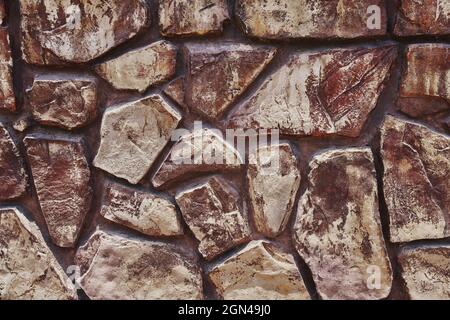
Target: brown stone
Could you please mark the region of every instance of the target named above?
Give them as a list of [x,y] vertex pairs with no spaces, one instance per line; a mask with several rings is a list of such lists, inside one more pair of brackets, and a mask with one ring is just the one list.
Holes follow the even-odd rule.
[[3,23],[6,19],[6,10],[4,0],[0,0],[0,25],[3,24]]
[[220,178],[214,177],[204,183],[181,192],[176,195],[176,201],[181,211],[185,221],[195,236],[200,242],[198,249],[205,259],[211,260],[220,254],[248,240],[250,232],[246,214],[246,209],[243,204],[238,192],[227,182]]
[[12,69],[13,63],[12,59],[8,33],[7,29],[0,26],[0,110],[16,111],[16,104],[13,83],[13,76]]
[[97,113],[97,82],[95,78],[84,76],[69,75],[65,76],[45,75],[40,75],[34,79],[32,87],[26,91],[26,98],[34,119],[41,124],[71,130],[85,126],[95,120]]
[[183,233],[182,227],[174,204],[165,198],[156,195],[152,193],[130,188],[125,186],[110,182],[106,188],[101,209],[102,216],[111,221],[121,224],[150,236],[170,236],[179,235]]
[[275,237],[283,232],[291,216],[296,194],[299,188],[301,179],[296,158],[289,144],[280,144],[257,148],[249,157],[249,162],[247,174],[247,178],[249,187],[254,219],[257,230],[268,237]]
[[159,3],[159,25],[160,31],[163,36],[198,36],[221,33],[223,29],[223,23],[229,19],[227,0],[161,0]]
[[401,250],[398,258],[401,268],[401,273],[406,285],[407,290],[411,299],[418,300],[450,300],[450,245],[428,245],[419,247],[406,247]]
[[300,200],[297,219],[294,230],[294,239],[298,252],[310,268],[319,294],[324,299],[379,299],[386,298],[390,292],[392,281],[392,272],[383,237],[379,212],[376,175],[372,153],[369,148],[350,148],[327,151],[316,156],[310,164],[309,187]]
[[400,36],[427,35],[445,35],[450,34],[450,2],[447,0],[425,0],[421,1],[411,0],[401,0],[394,29],[394,34]]
[[189,44],[185,46],[185,61],[187,61],[187,69],[185,77],[185,85],[186,93],[185,100],[188,106],[193,110],[209,118],[216,119],[240,96],[255,79],[273,58],[276,52],[276,48],[224,42],[211,44],[197,43]]
[[27,176],[21,156],[16,145],[12,139],[9,133],[2,123],[0,123],[0,201],[8,200],[20,197],[26,192],[27,182]]
[[25,136],[24,141],[38,199],[43,214],[51,237],[54,243],[61,247],[73,247],[76,243],[86,214],[90,209],[92,194],[90,183],[91,175],[83,139],[77,136],[67,137],[58,137],[39,134]]
[[216,290],[220,297],[226,300],[306,300],[310,298],[299,271],[295,263],[293,256],[280,250],[270,243],[263,241],[252,241],[244,248],[229,258],[215,266],[209,274],[209,278],[216,288]]
[[[387,18],[384,0],[361,0],[357,1],[351,0],[283,0],[271,1],[263,0],[236,0],[236,14],[242,25],[243,30],[248,36],[267,39],[317,38],[321,39],[336,38],[355,38],[385,35],[387,30]],[[368,22],[372,22],[371,18],[374,13],[371,9],[376,6],[380,25],[369,26]]]
[[22,54],[25,61],[32,64],[57,64],[65,61],[79,63],[85,63],[102,55],[111,49],[131,38],[147,26],[151,17],[145,0],[135,0],[125,1],[117,0],[103,1],[77,0],[48,0],[44,1],[22,0],[20,6],[22,41]]
[[415,240],[443,238],[449,236],[450,214],[450,181],[447,176],[450,171],[450,141],[449,137],[431,130],[426,127],[389,116],[388,115],[381,129],[381,151],[384,169],[384,192],[390,218],[390,237],[392,242],[406,242]]
[[396,56],[397,49],[394,45],[368,49],[364,48],[348,49],[338,49],[315,53],[295,53],[288,62],[267,79],[251,99],[243,104],[231,115],[228,126],[232,128],[262,128],[266,129],[279,128],[281,134],[300,136],[315,136],[336,135],[352,137],[358,137],[371,111],[376,107],[378,99],[390,74],[390,69]]
[[174,246],[163,243],[134,239],[120,235],[111,235],[98,230],[88,241],[84,246],[79,249],[75,260],[83,272],[80,282],[81,287],[90,299],[97,300],[169,300],[202,299],[203,295],[201,271],[193,259]]
[[182,76],[175,79],[166,85],[163,90],[165,94],[178,104],[178,105],[184,109],[188,109],[184,101],[185,97],[185,92],[184,77]]
[[107,81],[115,88],[121,90],[136,90],[143,93],[149,87],[170,79],[175,74],[177,49],[173,44],[163,40],[151,44],[128,52],[118,57],[97,65],[95,69],[98,74]]
[[45,242],[36,224],[28,220],[20,210],[16,208],[0,208],[0,300],[68,300],[77,299],[76,290],[68,278]]

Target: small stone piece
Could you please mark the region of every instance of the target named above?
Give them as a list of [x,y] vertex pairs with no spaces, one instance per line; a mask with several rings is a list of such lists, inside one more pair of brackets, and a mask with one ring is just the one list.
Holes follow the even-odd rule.
[[401,0],[398,11],[396,23],[394,29],[394,34],[400,36],[427,35],[446,35],[450,34],[450,2],[447,0],[425,0],[421,1],[411,0]]
[[184,101],[185,95],[185,93],[184,76],[181,76],[172,81],[167,85],[165,87],[163,91],[168,96],[173,100],[181,107],[184,109],[188,109]]
[[159,3],[159,23],[160,31],[163,36],[198,36],[221,33],[223,29],[223,23],[229,19],[227,0],[161,0]]
[[97,65],[95,69],[98,74],[107,81],[115,88],[121,90],[136,90],[143,93],[149,87],[170,79],[175,74],[176,64],[176,58],[177,50],[175,46],[166,41],[159,41],[149,45],[126,53],[118,57]]
[[426,246],[414,248],[402,248],[398,258],[401,268],[401,272],[411,299],[418,300],[450,300],[450,276],[449,272],[450,260],[450,245],[445,245],[441,246],[437,245],[430,245]]
[[31,117],[26,115],[26,116],[20,118],[15,121],[12,126],[13,126],[14,130],[18,131],[19,132],[25,132],[28,128],[32,126],[32,122]]
[[179,112],[175,110],[159,95],[152,95],[135,101],[109,108],[105,111],[101,126],[101,140],[99,149],[93,163],[95,167],[102,169],[120,178],[127,179],[131,184],[136,184],[144,177],[159,154],[169,140],[173,131],[181,119]]
[[286,253],[281,251],[273,245],[264,241],[253,241],[237,253],[223,262],[215,266],[209,274],[209,278],[214,285],[220,297],[226,300],[308,300],[310,297],[292,255]]
[[14,91],[13,84],[13,78],[12,67],[13,63],[12,59],[8,33],[6,28],[0,27],[0,110],[6,110],[14,112],[16,109],[16,104]]
[[109,220],[129,227],[150,236],[170,236],[179,235],[183,233],[182,227],[177,214],[174,204],[168,200],[148,192],[141,191],[113,183],[109,183],[106,190],[101,211],[102,216]]
[[82,271],[80,282],[81,287],[90,299],[97,300],[188,300],[203,299],[202,277],[200,269],[192,258],[183,253],[177,248],[168,244],[128,238],[123,236],[107,234],[101,231],[97,231],[84,246],[79,249],[76,256],[76,262]]
[[244,32],[251,37],[282,40],[300,38],[311,38],[326,39],[367,37],[385,35],[387,30],[387,16],[384,0],[278,0],[274,1],[260,0],[236,0],[236,15],[240,21]]
[[8,200],[17,198],[21,196],[26,192],[27,182],[27,176],[24,165],[17,147],[7,130],[1,122],[0,124],[0,201]]
[[390,219],[390,237],[392,242],[406,242],[423,239],[437,239],[449,236],[450,216],[450,181],[448,177],[450,170],[450,139],[446,136],[433,131],[426,127],[388,116],[381,129],[381,152],[384,169],[384,192]]
[[70,300],[77,299],[76,290],[68,278],[45,242],[36,224],[28,220],[18,208],[0,208],[0,215],[0,300]]
[[97,82],[95,78],[84,76],[67,76],[41,75],[34,79],[32,87],[26,91],[26,98],[31,110],[33,118],[38,122],[45,125],[58,127],[69,130],[73,130],[85,126],[95,120],[97,113]]
[[222,179],[213,177],[205,183],[176,194],[176,201],[182,213],[184,219],[196,237],[200,242],[198,250],[206,260],[211,260],[220,254],[248,240],[250,232],[246,215],[245,208],[237,191],[230,185]]
[[33,177],[34,183],[40,206],[53,242],[60,247],[75,247],[85,216],[90,209],[92,194],[92,190],[90,186],[90,171],[83,139],[77,136],[67,137],[57,137],[38,134],[25,136],[24,142]]
[[276,52],[276,48],[223,42],[221,43],[208,44],[200,43],[189,44],[185,46],[185,61],[187,61],[187,73],[185,77],[185,83],[186,93],[185,100],[187,104],[191,109],[209,118],[214,119],[218,118],[235,100],[239,96],[244,92],[273,58]]
[[[378,200],[376,174],[372,153],[369,148],[350,148],[339,150],[332,150],[316,155],[310,164],[309,187],[300,200],[294,235],[295,244],[300,255],[310,267],[318,292],[323,299],[353,299],[362,300],[386,298],[390,292],[392,283],[392,271],[381,229]],[[375,274],[379,277],[376,284],[371,279],[371,275]]]
[[179,140],[175,144],[152,178],[152,185],[157,188],[164,186],[190,174],[199,173],[225,171],[237,170],[241,168],[243,161],[241,156],[235,148],[224,140],[221,133],[211,129],[198,129],[191,133],[187,129],[185,134],[181,135]]
[[150,16],[146,1],[142,0],[131,0],[127,1],[117,0],[102,1],[80,0],[47,0],[43,1],[29,0],[20,0],[21,29],[22,33],[22,54],[25,61],[32,64],[57,64],[65,61],[79,63],[85,63],[102,55],[111,49],[131,38],[141,31],[149,24]]
[[300,136],[317,136],[336,135],[350,137],[358,137],[371,111],[376,107],[378,99],[390,74],[390,70],[397,53],[395,45],[375,48],[338,49],[316,53],[298,53],[293,55],[289,62],[269,77],[250,100],[242,105],[231,115],[228,126],[232,128],[241,128],[266,129],[279,128],[281,134]]
[[254,219],[257,230],[268,237],[276,237],[283,232],[291,215],[296,195],[299,188],[301,179],[296,158],[289,144],[282,144],[258,148],[256,151],[249,156],[249,164],[247,174],[247,178],[250,191],[250,197],[254,212]]

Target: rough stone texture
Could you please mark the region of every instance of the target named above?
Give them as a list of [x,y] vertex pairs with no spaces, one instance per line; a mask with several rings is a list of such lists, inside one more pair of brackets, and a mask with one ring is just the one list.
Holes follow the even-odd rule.
[[[299,254],[310,267],[319,295],[325,299],[379,299],[387,297],[391,289],[392,277],[391,267],[381,229],[378,200],[376,176],[372,153],[369,148],[349,148],[347,149],[326,151],[314,157],[310,164],[309,187],[300,200],[297,219],[294,230],[294,240]],[[379,283],[371,283],[371,271],[379,272]]]
[[78,76],[72,75],[59,77],[52,75],[40,75],[35,78],[31,87],[26,92],[26,98],[33,117],[36,121],[44,125],[59,127],[64,129],[71,130],[82,127],[92,122],[97,117],[97,82],[95,78],[84,76]]
[[8,33],[6,28],[0,27],[0,111],[5,110],[12,111],[16,111],[16,104],[13,83],[13,76],[12,69],[13,63],[12,59]]
[[[387,19],[384,0],[362,0],[358,1],[350,0],[278,0],[274,1],[260,0],[236,0],[236,14],[240,21],[244,32],[249,36],[267,39],[318,38],[324,39],[331,38],[354,38],[385,35],[387,27]],[[378,6],[380,10],[381,23],[380,28],[368,29],[368,8],[373,5]]]
[[183,110],[184,110],[188,109],[184,101],[185,97],[185,90],[184,77],[182,76],[175,79],[166,85],[163,90],[166,95],[168,96],[178,104]]
[[6,10],[4,0],[0,0],[0,25],[3,24],[6,19]]
[[241,156],[233,146],[223,139],[221,135],[210,129],[198,129],[193,132],[182,135],[172,148],[160,166],[152,177],[152,183],[154,187],[161,187],[175,181],[181,177],[185,177],[191,174],[198,173],[239,170],[243,163]]
[[165,198],[156,195],[152,193],[134,189],[111,182],[106,187],[101,210],[101,214],[107,219],[131,228],[150,236],[172,236],[182,234],[183,230],[174,204]]
[[340,49],[316,53],[299,53],[293,54],[289,62],[269,77],[250,100],[242,105],[231,116],[229,127],[262,128],[268,129],[279,128],[282,134],[301,136],[312,136],[339,135],[351,137],[358,137],[370,113],[376,106],[379,96],[390,73],[391,66],[396,56],[396,46],[385,46],[371,49],[358,48],[354,49]]
[[450,181],[448,177],[450,170],[450,137],[433,131],[425,127],[396,118],[388,116],[381,129],[381,151],[384,169],[383,187],[390,218],[390,237],[392,242],[404,242],[422,239],[431,239],[442,238],[450,235],[448,228],[450,224]]
[[237,191],[227,182],[220,178],[214,177],[204,183],[181,192],[176,195],[176,201],[181,211],[185,221],[196,237],[200,242],[198,249],[205,259],[211,260],[220,254],[244,242],[248,239],[250,233],[246,213],[246,209]]
[[31,117],[25,116],[23,116],[15,121],[12,125],[14,129],[15,130],[19,132],[24,132],[29,128],[32,126],[32,122]]
[[65,61],[80,63],[87,62],[102,55],[114,47],[131,38],[146,27],[149,22],[149,16],[147,4],[144,0],[137,0],[123,1],[119,0],[101,1],[79,0],[47,0],[43,1],[29,0],[20,0],[22,43],[22,54],[25,61],[32,64],[53,64]]
[[276,53],[276,49],[268,47],[223,42],[221,43],[205,44],[195,43],[186,45],[184,50],[185,60],[187,63],[187,72],[185,76],[185,82],[186,92],[185,100],[188,106],[193,110],[209,118],[216,119],[233,103],[236,98],[242,94],[272,59]]
[[223,262],[215,266],[209,274],[209,278],[216,288],[216,290],[220,297],[226,300],[305,300],[309,299],[309,295],[303,282],[303,280],[295,263],[293,256],[280,250],[270,243],[263,241],[252,241],[244,248]]
[[21,156],[17,147],[4,125],[0,121],[0,201],[8,200],[20,197],[26,192],[27,182],[27,176]]
[[76,293],[75,289],[52,253],[46,244],[36,224],[28,220],[18,208],[0,208],[0,255],[3,259],[0,259],[0,300],[59,300],[76,299]]
[[192,259],[181,253],[174,246],[162,243],[133,239],[123,236],[108,234],[98,230],[88,241],[85,245],[78,250],[76,260],[83,273],[79,283],[90,299],[132,300],[136,299],[145,300],[154,300],[202,299],[203,295],[202,280],[200,269]]
[[399,252],[399,261],[402,271],[402,276],[405,282],[410,298],[417,300],[450,300],[450,245],[426,245],[428,246],[404,248]]
[[90,209],[92,194],[90,183],[91,175],[83,139],[77,136],[67,137],[57,137],[39,134],[25,136],[24,143],[40,207],[44,216],[50,236],[55,244],[61,247],[73,247],[76,243],[86,214]]
[[223,29],[223,23],[229,19],[227,0],[161,0],[159,3],[159,26],[161,34],[165,36],[197,36],[221,33]]
[[116,89],[136,90],[140,92],[144,92],[149,87],[170,79],[175,73],[177,48],[167,41],[159,41],[148,45],[128,52],[118,57],[97,65],[95,69],[98,74],[112,85]]
[[289,144],[281,144],[258,148],[255,152],[250,155],[247,176],[250,197],[253,208],[255,225],[258,231],[269,237],[275,237],[284,231],[292,212],[296,194],[299,188],[301,179],[299,170],[297,167],[297,161]]
[[120,178],[126,179],[133,184],[137,184],[146,174],[158,155],[169,140],[173,131],[181,119],[179,112],[170,107],[160,95],[152,95],[135,101],[108,108],[104,114],[101,126],[101,140],[99,149],[93,163],[96,167],[104,170]]
[[394,34],[400,36],[427,35],[445,35],[450,34],[450,2],[447,0],[425,0],[421,1],[413,0],[401,0],[394,29]]

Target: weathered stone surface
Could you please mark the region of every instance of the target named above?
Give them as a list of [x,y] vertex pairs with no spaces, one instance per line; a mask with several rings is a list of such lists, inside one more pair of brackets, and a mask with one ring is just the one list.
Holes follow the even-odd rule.
[[223,29],[223,23],[229,19],[227,0],[161,0],[159,3],[159,25],[161,34],[165,36],[198,36],[215,33],[221,33]]
[[421,1],[411,0],[401,0],[400,3],[397,15],[396,23],[394,29],[394,34],[401,36],[424,35],[443,35],[450,34],[450,2],[447,0],[425,0]]
[[398,260],[401,266],[401,272],[407,288],[410,298],[417,300],[450,300],[450,245],[429,245],[418,248],[410,247],[402,248],[399,254]]
[[257,230],[268,237],[276,237],[284,230],[291,215],[296,195],[301,182],[300,172],[297,166],[297,161],[289,144],[278,144],[259,148],[249,156],[249,164],[247,174],[247,178],[249,187],[254,219]]
[[379,96],[390,73],[391,66],[396,56],[397,50],[395,46],[385,46],[371,49],[360,48],[352,49],[339,49],[316,53],[302,53],[294,54],[289,62],[269,77],[250,100],[239,107],[231,116],[228,126],[242,128],[263,128],[267,129],[278,128],[282,134],[301,136],[313,136],[336,135],[358,137],[370,113],[376,106]]
[[82,127],[92,122],[97,117],[97,82],[95,78],[80,75],[66,76],[61,77],[53,75],[40,75],[34,79],[32,87],[26,91],[26,98],[33,117],[36,121],[44,125],[59,127],[64,129],[71,130]]
[[209,118],[215,119],[221,115],[233,102],[238,96],[242,94],[261,72],[272,59],[276,53],[276,49],[269,47],[224,42],[209,44],[193,43],[185,46],[185,61],[187,61],[187,69],[185,77],[186,85],[186,92],[185,101],[190,108]]
[[316,156],[310,164],[309,187],[300,200],[294,235],[294,239],[298,252],[310,268],[319,293],[323,299],[379,299],[387,297],[391,289],[392,272],[382,233],[379,213],[376,176],[372,153],[369,148],[350,148],[347,149],[327,151]]
[[6,10],[4,0],[0,0],[0,25],[3,24],[3,23],[6,19]]
[[152,193],[138,190],[110,182],[106,187],[101,210],[101,214],[107,219],[126,226],[151,236],[170,236],[182,234],[183,230],[174,204],[168,200]]
[[101,126],[101,141],[99,149],[93,162],[94,166],[104,170],[116,176],[127,180],[133,184],[137,184],[145,175],[170,138],[172,132],[177,126],[181,118],[179,112],[175,110],[159,95],[152,95],[135,101],[109,108],[105,111]]
[[211,172],[237,170],[241,168],[243,161],[238,151],[230,144],[222,138],[221,134],[211,129],[198,129],[190,133],[183,134],[173,147],[152,178],[152,183],[154,187],[161,187],[189,174]]
[[92,190],[90,186],[90,171],[83,139],[77,136],[67,137],[57,137],[39,134],[25,136],[24,141],[38,199],[43,214],[51,237],[54,243],[61,247],[73,247],[77,240],[86,214],[90,209],[92,194]]
[[250,231],[248,224],[246,209],[237,191],[227,182],[220,178],[214,177],[204,183],[181,192],[176,195],[176,201],[181,211],[185,221],[196,237],[200,242],[198,249],[205,259],[211,260],[220,254],[244,242],[248,239]]
[[392,242],[405,242],[422,239],[429,239],[442,238],[450,235],[449,231],[450,219],[450,181],[447,176],[450,171],[450,138],[419,125],[388,116],[381,129],[381,151],[384,169],[384,193],[390,217],[390,237]]
[[22,40],[22,53],[24,61],[34,64],[53,64],[65,61],[80,63],[87,62],[102,55],[112,48],[131,38],[147,26],[150,17],[146,2],[142,0],[123,1],[119,0],[101,1],[79,0],[47,0],[43,1],[29,0],[21,0],[20,5]]
[[253,241],[237,253],[223,262],[215,266],[209,274],[209,278],[216,288],[217,293],[225,300],[305,300],[309,299],[309,295],[294,260],[293,256],[280,250],[268,242],[262,241]]
[[126,53],[118,57],[97,65],[95,69],[98,74],[112,85],[116,89],[136,90],[143,93],[150,86],[160,83],[169,79],[175,74],[176,64],[176,58],[177,50],[175,46],[166,41],[162,40]]
[[0,300],[64,300],[77,298],[75,289],[52,253],[47,246],[38,228],[35,223],[31,222],[16,208],[0,208]]
[[185,96],[185,92],[184,77],[182,76],[175,79],[166,85],[163,90],[165,94],[175,101],[178,105],[184,109],[188,109],[184,101]]
[[[384,0],[362,0],[358,1],[350,0],[279,0],[275,1],[259,0],[237,0],[236,5],[236,14],[241,22],[244,32],[249,36],[267,39],[314,38],[354,38],[385,35],[387,28],[387,18]],[[373,28],[368,28],[368,22],[372,22],[370,18],[373,13],[367,14],[372,7],[377,5],[380,16],[380,25]]]
[[17,198],[21,196],[25,193],[27,185],[27,176],[24,165],[17,147],[4,125],[0,121],[0,200],[7,200]]
[[13,63],[12,59],[8,33],[6,28],[0,27],[0,110],[16,111],[16,104],[14,91],[13,84],[13,80],[12,67]]
[[32,121],[30,116],[24,116],[19,118],[12,124],[12,125],[14,129],[15,130],[19,132],[23,132],[25,131],[32,126]]
[[92,299],[135,300],[155,300],[202,299],[202,278],[200,269],[192,259],[171,245],[155,242],[137,240],[117,235],[107,234],[98,230],[88,241],[85,245],[77,251],[76,262],[80,267],[83,273],[79,283],[86,294]]

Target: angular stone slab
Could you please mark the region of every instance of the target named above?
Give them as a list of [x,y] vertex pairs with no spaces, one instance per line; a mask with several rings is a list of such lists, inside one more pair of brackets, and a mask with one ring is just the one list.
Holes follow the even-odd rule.
[[435,132],[423,126],[388,116],[381,129],[381,152],[384,169],[383,185],[385,198],[390,218],[390,237],[392,242],[406,242],[423,239],[435,239],[449,236],[450,214],[450,181],[448,177],[450,170],[450,137]]
[[297,160],[289,144],[280,144],[257,148],[249,157],[249,164],[247,174],[250,198],[252,203],[254,220],[257,230],[266,236],[272,238],[276,237],[283,232],[292,213],[295,197],[299,188],[301,179],[300,172],[297,166]]
[[14,112],[16,109],[16,103],[13,84],[13,74],[12,69],[13,63],[11,53],[9,38],[7,29],[0,27],[0,110],[6,110]]
[[182,252],[177,248],[171,245],[163,243],[134,239],[119,235],[108,234],[98,230],[91,237],[86,244],[78,250],[75,261],[80,266],[82,273],[80,285],[89,298],[95,300],[191,300],[203,298],[203,289],[201,271],[199,267],[193,259]]
[[101,126],[101,140],[99,149],[93,163],[95,167],[102,169],[117,177],[128,180],[131,184],[136,184],[144,177],[159,154],[169,140],[173,131],[181,119],[179,112],[174,109],[159,95],[151,95],[135,101],[108,108],[104,113]]
[[288,63],[283,66],[268,78],[251,99],[240,106],[230,117],[227,127],[236,128],[262,128],[266,129],[279,128],[281,134],[297,136],[319,136],[336,135],[350,137],[358,137],[372,110],[376,107],[378,99],[390,74],[390,70],[397,53],[396,47],[391,45],[369,49],[361,48],[332,50],[314,53],[294,53]]
[[392,272],[383,237],[379,213],[376,174],[372,152],[369,148],[349,148],[347,149],[326,151],[314,157],[310,164],[309,187],[300,200],[294,231],[294,241],[300,255],[310,267],[318,292],[323,299],[354,299],[361,300],[386,298],[390,292],[392,281]]
[[85,216],[90,208],[92,196],[92,189],[90,185],[91,175],[83,139],[77,136],[61,137],[39,134],[28,135],[23,139],[32,173],[34,184],[41,209],[49,231],[50,236],[55,244],[61,247],[75,247]]
[[176,201],[181,211],[185,221],[196,237],[200,242],[198,249],[205,259],[211,260],[220,254],[246,241],[251,233],[248,224],[246,209],[236,189],[227,182],[221,178],[213,177],[204,183],[180,192],[176,196]]
[[101,209],[102,216],[111,221],[121,224],[150,236],[170,236],[179,235],[183,233],[182,227],[174,204],[165,198],[161,197],[149,192],[146,192],[110,182],[107,184]]
[[166,85],[163,90],[164,93],[173,100],[181,107],[184,109],[188,109],[184,101],[185,97],[185,91],[184,76],[182,76],[175,79]]
[[309,295],[299,271],[295,263],[293,256],[280,250],[270,243],[265,241],[252,241],[241,250],[229,258],[213,267],[212,271],[209,274],[209,278],[215,287],[220,297],[226,300],[306,300],[311,299]]
[[151,44],[147,46],[132,50],[116,58],[107,61],[96,66],[95,69],[98,74],[107,81],[115,88],[121,90],[135,90],[143,93],[149,87],[170,79],[175,74],[176,64],[176,58],[177,50],[175,46],[168,42],[163,40]]
[[18,208],[0,208],[0,254],[2,258],[0,260],[0,300],[70,300],[77,299],[76,290],[62,268],[57,261],[45,242],[36,224],[28,220]]
[[114,0],[107,1],[73,0],[48,0],[44,1],[28,0],[22,0],[20,6],[22,41],[22,57],[29,64],[58,64],[65,61],[79,63],[85,63],[102,55],[111,49],[131,38],[141,31],[149,24],[150,18],[149,8],[144,0],[132,0],[128,1]]

